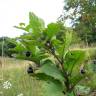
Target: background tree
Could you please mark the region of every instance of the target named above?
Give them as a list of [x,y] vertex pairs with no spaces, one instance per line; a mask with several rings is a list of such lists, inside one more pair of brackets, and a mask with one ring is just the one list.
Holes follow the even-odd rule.
[[71,21],[72,27],[81,39],[85,41],[83,42],[88,42],[90,44],[94,42],[96,42],[96,0],[65,0],[64,12],[63,16],[61,17],[65,16],[64,17],[65,20],[70,19],[71,19]]
[[10,48],[12,48],[16,47],[16,43],[15,39],[14,39],[7,37],[0,37],[0,56],[2,56],[2,48],[3,38],[4,40],[4,47],[3,45],[4,56],[7,56],[12,57],[12,55],[15,51],[10,50]]

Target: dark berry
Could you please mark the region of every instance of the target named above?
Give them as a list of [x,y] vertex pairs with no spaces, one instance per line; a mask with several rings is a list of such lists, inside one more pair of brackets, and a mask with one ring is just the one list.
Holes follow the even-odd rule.
[[26,57],[29,57],[31,54],[28,50],[26,53]]
[[51,42],[48,40],[45,45],[47,47],[51,48]]
[[85,74],[85,70],[83,69],[81,69],[80,72],[81,74]]
[[65,93],[65,91],[61,91],[63,92],[64,95]]
[[33,73],[33,69],[32,66],[28,65],[30,66],[27,68],[27,73],[29,74]]

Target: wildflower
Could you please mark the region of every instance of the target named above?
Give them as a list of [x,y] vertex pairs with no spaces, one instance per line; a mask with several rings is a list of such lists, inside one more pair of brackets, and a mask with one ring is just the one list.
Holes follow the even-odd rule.
[[24,96],[23,93],[21,93],[16,96]]
[[10,89],[12,85],[9,81],[5,81],[3,84],[3,88],[6,89]]

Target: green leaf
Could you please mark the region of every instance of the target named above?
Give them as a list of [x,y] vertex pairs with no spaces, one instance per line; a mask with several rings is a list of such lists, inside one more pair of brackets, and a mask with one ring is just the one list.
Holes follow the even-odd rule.
[[36,32],[41,32],[44,28],[45,27],[44,22],[41,18],[37,17],[35,14],[30,12],[29,15],[29,24],[35,33]]
[[[27,50],[32,52],[34,55],[36,51],[36,44],[34,40],[32,40],[22,39],[21,42],[26,48]],[[33,45],[34,45],[34,46],[33,47]]]
[[85,78],[85,76],[88,76],[86,74],[82,75],[82,74],[79,73],[81,72],[78,73],[73,76],[71,76],[70,81],[70,83],[74,86],[78,84],[81,80]]
[[46,30],[48,38],[48,39],[52,39],[52,37],[54,37],[57,33],[58,32],[60,31],[60,26],[56,23],[52,23],[48,25]]
[[[28,32],[34,33],[35,35],[39,36],[39,33],[44,29],[45,25],[43,20],[35,15],[34,13],[29,12],[29,24],[25,26],[25,25],[24,23],[20,23],[19,26],[13,26],[16,28],[24,30]],[[20,25],[24,25],[24,26],[22,26]]]
[[69,73],[70,71],[72,75],[72,73],[73,69],[77,67],[76,66],[80,65],[84,60],[86,55],[85,56],[85,52],[80,50],[72,50],[74,51],[70,51],[66,54],[65,59],[65,63],[64,64],[65,70],[66,68]]
[[43,84],[42,83],[42,88],[44,93],[45,94],[41,96],[49,96],[51,93],[51,96],[63,96],[64,87],[62,83],[59,81],[50,76],[47,75],[43,73],[38,73],[38,75],[35,71],[35,75],[34,73],[33,77],[36,77],[37,80],[42,80]]
[[63,73],[54,65],[56,64],[51,63],[53,62],[47,61],[46,63],[41,66],[39,70],[37,70],[37,73],[43,73],[54,78],[55,79],[56,79],[62,82],[64,81]]
[[25,23],[19,23],[20,26],[25,26]]
[[64,42],[62,46],[62,54],[61,54],[63,58],[64,59],[66,55],[69,50],[69,47],[71,43],[72,39],[72,32],[66,32]]
[[67,93],[67,96],[76,96],[73,91],[71,93]]
[[25,51],[26,49],[26,47],[20,42],[18,42],[15,48],[10,49],[13,50],[14,50],[18,52],[19,53],[21,53]]
[[55,80],[51,81],[50,80],[47,84],[47,82],[43,83],[43,87],[44,91],[43,89],[44,93],[44,96],[50,96],[51,93],[51,96],[64,96],[63,91],[64,90],[63,85],[59,82]]
[[70,47],[69,47],[71,43],[72,39],[72,33],[68,31],[69,32],[66,32],[64,37],[64,41],[61,41],[57,39],[55,40],[53,40],[53,44],[55,45],[56,49],[60,56],[60,57],[64,59],[65,57],[65,56],[69,50]]
[[91,90],[91,88],[87,86],[78,85],[74,88],[76,88],[77,92],[82,93],[80,94],[88,95]]

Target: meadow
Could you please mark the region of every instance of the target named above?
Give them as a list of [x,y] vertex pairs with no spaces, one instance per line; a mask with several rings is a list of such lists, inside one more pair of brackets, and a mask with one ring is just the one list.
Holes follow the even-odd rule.
[[[3,77],[4,78],[0,79],[0,92],[1,92],[0,96],[45,96],[44,88],[41,86],[45,83],[42,81],[38,80],[34,77],[31,76],[31,78],[27,73],[27,68],[29,64],[33,64],[34,63],[29,61],[23,60],[19,60],[12,58],[5,57],[2,59],[1,57],[0,59],[3,63],[3,67],[0,72],[0,74],[1,76],[3,72]],[[86,90],[86,87],[85,90],[84,90],[82,86],[91,86],[87,88],[89,88],[92,90],[90,91],[95,90],[96,90],[96,74],[91,73],[93,74],[91,76],[88,80],[84,80],[80,82],[80,85],[82,85],[81,88],[80,92],[81,91],[84,91]],[[94,58],[94,53],[95,55],[96,49],[95,51],[96,48],[88,48],[86,49],[87,48],[81,50],[87,50],[88,54],[89,55],[90,55],[90,59]],[[96,96],[96,92],[95,94],[94,92],[95,95],[86,95],[89,96]],[[89,94],[93,94],[92,92]],[[90,52],[91,54],[89,54]],[[53,94],[52,96],[54,96]],[[58,94],[57,96],[59,96]],[[62,96],[61,94],[60,96]],[[85,96],[84,94],[83,96]]]
[[[31,77],[28,75],[26,69],[27,71],[27,67],[29,63],[33,63],[32,62],[19,60],[8,58],[3,58],[3,77],[0,81],[1,85],[0,83],[1,87],[0,92],[3,94],[1,95],[0,96],[42,96],[39,94],[43,93],[41,91],[41,82],[36,80],[35,78]],[[2,71],[0,74],[2,75]]]

